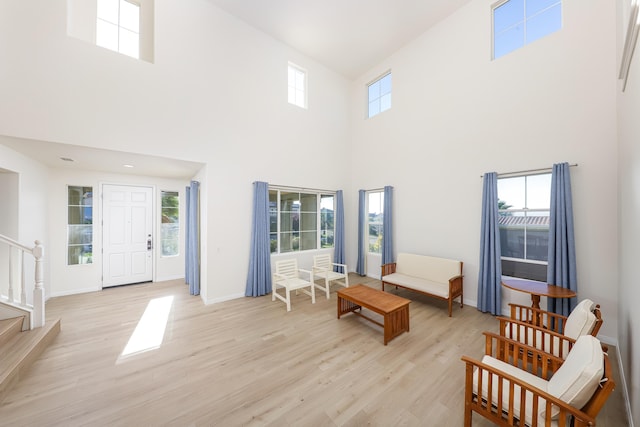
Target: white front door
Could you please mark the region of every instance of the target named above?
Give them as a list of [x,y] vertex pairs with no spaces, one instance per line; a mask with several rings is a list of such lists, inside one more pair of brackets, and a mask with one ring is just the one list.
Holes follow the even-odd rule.
[[103,201],[103,287],[152,281],[152,239],[153,203],[152,198],[153,192],[151,187],[140,187],[120,185],[108,185],[104,184],[102,189]]

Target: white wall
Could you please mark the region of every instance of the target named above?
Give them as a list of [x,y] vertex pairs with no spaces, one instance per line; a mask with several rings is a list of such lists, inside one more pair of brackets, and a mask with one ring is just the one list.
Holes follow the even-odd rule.
[[[253,181],[259,180],[275,184],[340,190],[348,181],[351,160],[349,154],[349,85],[346,79],[221,11],[206,0],[155,0],[155,52],[153,64],[132,59],[66,36],[66,0],[7,0],[0,3],[0,40],[17,40],[21,43],[0,43],[0,54],[5,65],[0,71],[0,134],[197,161],[206,165],[201,195],[206,215],[203,219],[206,234],[203,241],[203,299],[209,303],[244,294],[248,265]],[[308,70],[309,109],[304,110],[287,103],[287,65],[290,60]]]
[[[44,257],[44,282],[45,298],[51,296],[50,268],[49,264],[50,256],[48,233],[48,224],[45,215],[47,211],[48,196],[47,192],[48,170],[45,166],[7,148],[1,143],[12,138],[0,135],[0,168],[17,174],[17,192],[20,196],[11,198],[13,203],[17,202],[17,206],[10,204],[6,209],[12,213],[6,218],[13,222],[14,230],[7,230],[8,236],[29,247],[35,246],[35,240],[41,241],[45,248]],[[35,266],[32,257],[25,257],[25,281],[28,287],[27,300],[31,304],[33,295],[32,290],[35,283],[34,270]],[[14,189],[8,191],[13,194]]]
[[[180,192],[180,254],[175,257],[162,257],[159,248],[159,244],[155,244],[153,279],[157,281],[184,277],[184,235],[185,203],[185,191],[188,181],[130,175],[108,174],[91,171],[83,171],[56,169],[50,169],[50,179],[48,183],[49,202],[48,215],[50,234],[51,294],[57,296],[98,290],[102,289],[102,276],[103,262],[100,250],[102,243],[102,233],[101,224],[102,216],[101,193],[103,184],[130,185],[152,187],[154,191],[154,219],[155,241],[159,243],[160,229],[160,194],[162,190]],[[91,186],[94,192],[93,253],[93,263],[82,265],[67,265],[67,186]]]
[[[601,304],[605,319],[601,334],[614,341],[617,335],[617,219],[614,210],[617,204],[616,99],[616,5],[608,0],[565,0],[562,30],[495,61],[491,61],[491,0],[483,0],[470,3],[358,79],[352,87],[353,165],[350,209],[357,209],[355,191],[392,185],[394,189],[395,250],[461,259],[464,263],[465,303],[476,305],[482,184],[480,177],[484,172],[506,172],[548,167],[563,161],[580,164],[571,170],[577,252],[579,297],[592,299]],[[365,119],[366,83],[388,69],[392,70],[393,82],[392,109],[370,119]],[[349,240],[356,240],[356,221],[351,218]],[[513,291],[503,290],[504,303],[523,296],[512,296]],[[355,265],[355,254],[350,252],[349,263]]]
[[[619,232],[620,274],[618,298],[619,303],[618,332],[620,345],[619,353],[623,361],[621,371],[626,382],[633,422],[636,426],[640,425],[640,312],[636,307],[640,299],[640,290],[637,267],[640,254],[640,153],[640,122],[637,115],[640,110],[640,61],[638,55],[640,46],[637,46],[631,65],[625,93],[618,89],[619,137]],[[624,29],[627,24],[627,15],[622,14],[622,21],[619,26],[619,52],[624,42]]]

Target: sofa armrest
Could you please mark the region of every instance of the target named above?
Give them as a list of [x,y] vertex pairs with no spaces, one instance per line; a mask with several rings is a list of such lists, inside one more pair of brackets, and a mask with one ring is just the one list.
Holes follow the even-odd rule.
[[381,266],[381,277],[391,274],[396,272],[396,263],[388,263]]

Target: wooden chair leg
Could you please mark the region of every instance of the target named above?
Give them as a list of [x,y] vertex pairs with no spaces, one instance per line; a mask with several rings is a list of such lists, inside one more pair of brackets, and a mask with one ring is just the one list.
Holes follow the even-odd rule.
[[291,306],[290,291],[287,287],[286,290],[286,301],[287,311],[291,311]]

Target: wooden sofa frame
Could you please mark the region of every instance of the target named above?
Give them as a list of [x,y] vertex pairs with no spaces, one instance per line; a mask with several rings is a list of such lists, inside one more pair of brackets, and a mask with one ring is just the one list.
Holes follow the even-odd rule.
[[[573,427],[595,426],[595,418],[615,387],[611,365],[607,354],[604,353],[604,374],[600,385],[586,405],[579,409],[573,407],[561,400],[515,377],[467,356],[461,358],[465,362],[464,427],[471,427],[473,411],[500,426],[525,426],[524,421],[519,420],[514,408],[514,399],[513,386],[517,385],[527,392],[532,394],[532,413],[537,414],[539,407],[538,398],[544,399],[545,411],[544,427],[552,426],[552,408],[558,409],[557,422],[559,426],[566,426],[568,420],[573,416]],[[495,334],[485,332],[486,340],[485,354],[546,379],[564,363],[562,359],[541,351],[535,348]],[[479,398],[473,387],[474,370],[478,369],[478,391],[483,389],[483,370],[488,372],[488,397],[497,387],[498,397],[495,402],[488,403],[485,398]],[[509,393],[508,406],[503,406],[503,393]],[[537,416],[532,416],[532,427],[539,427]],[[521,411],[526,411],[524,397],[520,401]],[[496,375],[498,380],[494,382],[492,374]]]
[[[454,299],[460,297],[460,307],[463,308],[463,274],[449,278],[449,295],[447,299],[440,296],[429,293],[413,288],[389,282],[382,281],[381,290],[385,291],[385,284],[389,285],[406,289],[431,297],[448,301],[448,316],[452,318],[452,308]],[[397,263],[393,263],[383,264],[381,267],[381,277],[395,273]],[[463,262],[460,260],[460,271],[463,271]]]

